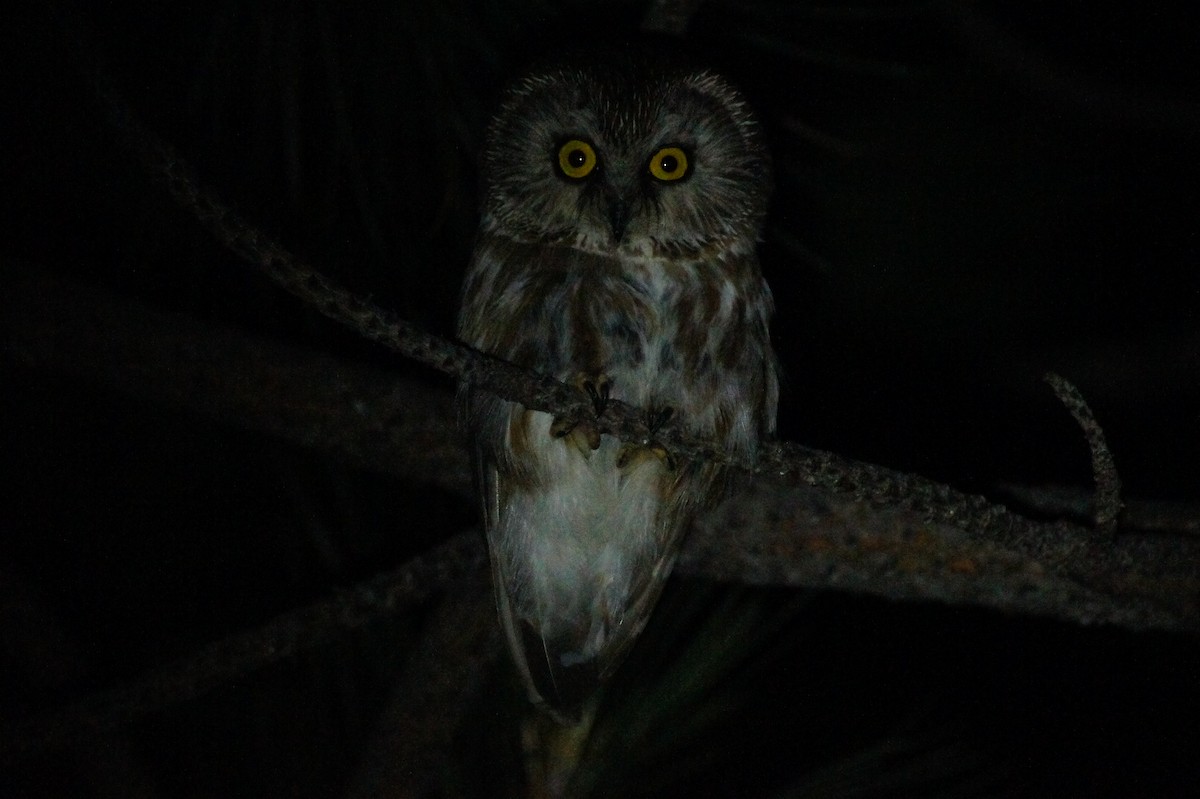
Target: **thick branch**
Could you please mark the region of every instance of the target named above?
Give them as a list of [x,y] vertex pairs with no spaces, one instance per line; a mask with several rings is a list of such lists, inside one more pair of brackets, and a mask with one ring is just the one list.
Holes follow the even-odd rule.
[[[717,511],[700,519],[680,558],[679,573],[748,583],[844,589],[888,597],[972,604],[1087,623],[1110,623],[1132,628],[1195,629],[1200,623],[1200,541],[1194,537],[1142,536],[1106,540],[1075,524],[1037,525],[978,498],[964,500],[948,488],[920,478],[818,452],[806,451],[778,460],[781,465],[802,457],[807,469],[776,476],[761,475]],[[399,380],[383,370],[345,364],[328,356],[258,340],[174,314],[167,314],[67,280],[31,278],[3,285],[0,294],[6,349],[24,365],[76,378],[143,401],[158,401],[220,418],[225,423],[282,437],[406,479],[422,478],[466,495],[470,485],[447,391]],[[214,644],[189,659],[58,714],[3,731],[0,747],[9,759],[94,734],[199,695],[226,680],[324,642],[336,630],[358,626],[371,617],[392,613],[482,566],[484,554],[478,538],[466,534],[388,576],[323,603],[285,615],[262,628]]]
[[455,411],[450,392],[398,377],[390,372],[215,326],[181,314],[157,310],[99,288],[60,278],[22,274],[17,266],[5,263],[0,272],[0,326],[8,352],[19,362],[145,401],[191,410],[230,426],[268,434],[334,455],[350,464],[467,494],[472,488],[465,446],[454,434]]
[[932,522],[912,511],[876,507],[801,485],[789,486],[756,478],[753,484],[732,497],[715,512],[698,519],[677,565],[681,573],[756,584],[835,588],[899,599],[936,600],[954,604],[970,604],[1088,624],[1113,624],[1135,629],[1195,630],[1200,624],[1200,542],[1190,538],[1149,536],[1098,537],[1088,528],[1066,523],[1026,526],[1019,535],[992,538],[945,522]]
[[466,715],[471,698],[478,692],[487,669],[501,652],[500,632],[485,571],[481,568],[453,586],[431,618],[421,642],[400,679],[396,681],[372,741],[346,794],[349,799],[375,799],[428,796],[445,768],[453,737]]
[[[941,599],[1082,621],[1119,624],[1134,628],[1194,629],[1200,625],[1200,542],[1193,536],[1125,536],[1106,541],[1080,525],[1040,524],[927,479],[817,451],[788,446],[767,457],[753,483],[753,502],[735,497],[721,513],[704,519],[682,555],[682,568],[693,574],[750,582],[844,588],[896,598]],[[0,293],[10,350],[27,365],[85,379],[141,399],[158,399],[220,417],[239,426],[270,433],[409,479],[422,478],[466,495],[469,483],[447,391],[400,381],[379,370],[347,366],[329,358],[212,329],[192,320],[151,310],[66,281],[32,280],[5,285]]]

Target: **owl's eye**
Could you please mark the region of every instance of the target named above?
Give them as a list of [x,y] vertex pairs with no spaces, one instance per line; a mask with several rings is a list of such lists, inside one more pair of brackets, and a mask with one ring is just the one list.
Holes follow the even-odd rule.
[[686,154],[681,148],[674,146],[669,146],[660,149],[654,154],[649,163],[649,170],[652,176],[661,181],[676,181],[687,175],[689,168],[689,162]]
[[597,156],[592,146],[585,141],[573,139],[562,144],[558,152],[558,165],[563,174],[569,178],[580,179],[587,177],[595,168],[597,164]]

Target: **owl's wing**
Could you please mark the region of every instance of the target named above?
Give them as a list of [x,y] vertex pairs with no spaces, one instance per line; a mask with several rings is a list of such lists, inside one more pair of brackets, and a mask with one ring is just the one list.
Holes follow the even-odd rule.
[[[549,642],[539,628],[517,610],[512,592],[516,583],[506,568],[512,558],[501,551],[497,529],[503,525],[502,514],[512,511],[508,504],[516,475],[507,475],[504,463],[498,463],[481,436],[476,438],[474,457],[482,514],[487,535],[497,611],[511,654],[531,701],[564,723],[577,721],[586,703],[592,699],[600,685],[616,670],[642,631],[672,569],[691,508],[686,506],[686,497],[695,496],[684,487],[695,484],[687,480],[675,481],[678,492],[664,486],[665,494],[676,494],[675,500],[660,506],[655,524],[659,546],[655,547],[655,561],[635,571],[635,580],[629,587],[628,602],[619,608],[612,608],[602,649],[591,658],[571,657],[569,652],[561,651],[564,641]],[[583,643],[573,640],[569,649]]]
[[[490,394],[465,389],[463,403],[469,426],[473,428],[475,475],[491,565],[493,590],[499,618],[513,659],[531,702],[544,708],[565,723],[577,719],[579,702],[568,701],[565,690],[571,675],[560,673],[541,636],[515,610],[509,590],[513,583],[504,566],[510,561],[498,548],[497,530],[511,486],[505,485],[505,478],[494,448],[503,438],[502,428],[508,424],[510,411],[508,404]],[[590,680],[587,694],[594,690],[594,680]]]
[[612,633],[608,649],[600,666],[600,679],[607,679],[623,661],[628,652],[643,630],[671,574],[693,517],[721,494],[720,486],[724,468],[710,463],[683,464],[669,486],[663,486],[663,502],[658,511],[656,525],[658,545],[655,560],[639,573],[629,592],[630,600],[623,613],[623,623]]
[[536,700],[523,648],[518,646],[517,623],[505,588],[508,584],[503,570],[503,560],[495,550],[495,540],[493,533],[498,524],[501,510],[501,479],[495,459],[486,443],[489,439],[479,428],[482,419],[495,417],[493,412],[490,417],[488,411],[494,411],[499,401],[493,396],[480,393],[463,384],[459,395],[460,409],[467,427],[472,429],[473,450],[472,459],[475,471],[476,493],[480,500],[481,517],[489,550],[489,561],[492,571],[492,584],[499,617],[515,662],[530,692],[530,698]]
[[540,706],[563,724],[572,724],[579,720],[584,702],[594,694],[600,680],[597,664],[589,662],[566,666],[549,649],[542,635],[525,619],[515,612],[509,591],[512,581],[505,571],[506,558],[497,549],[497,541],[493,533],[500,520],[505,494],[504,477],[497,465],[489,459],[483,449],[476,447],[476,462],[491,564],[496,605],[512,658],[525,685],[529,701]]
[[531,701],[539,702],[540,698],[533,683],[525,650],[521,643],[521,637],[518,631],[520,626],[514,614],[512,604],[506,588],[509,584],[503,569],[504,560],[495,549],[495,540],[492,532],[498,523],[501,504],[501,478],[495,463],[488,458],[481,447],[477,446],[475,456],[479,492],[482,502],[482,512],[489,549],[489,560],[492,570],[492,583],[499,617],[508,642],[510,651],[526,685]]

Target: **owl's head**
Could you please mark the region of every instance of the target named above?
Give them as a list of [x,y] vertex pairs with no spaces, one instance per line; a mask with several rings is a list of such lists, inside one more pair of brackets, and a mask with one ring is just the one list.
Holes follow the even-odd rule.
[[769,161],[758,124],[740,94],[718,75],[626,55],[608,59],[594,57],[536,70],[512,86],[488,132],[483,229],[523,242],[555,243],[594,252],[652,256],[718,256],[752,249],[757,240],[770,188]]

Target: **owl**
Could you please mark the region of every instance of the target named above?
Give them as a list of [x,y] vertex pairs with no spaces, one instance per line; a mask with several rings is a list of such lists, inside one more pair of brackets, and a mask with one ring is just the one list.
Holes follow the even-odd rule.
[[753,457],[761,439],[774,433],[778,386],[768,327],[774,304],[755,255],[770,188],[769,161],[759,124],[739,93],[719,75],[640,55],[609,57],[580,58],[535,70],[510,87],[488,132],[484,161],[481,227],[463,289],[458,336],[472,347],[570,383],[590,399],[597,417],[557,418],[464,386],[461,393],[474,452],[498,610],[509,648],[531,699],[560,719],[572,719],[621,661],[645,625],[668,577],[690,519],[720,498],[725,480],[720,466],[677,458],[653,439],[623,443],[600,428],[598,417],[613,398],[642,409],[651,431],[667,420],[740,456]]

